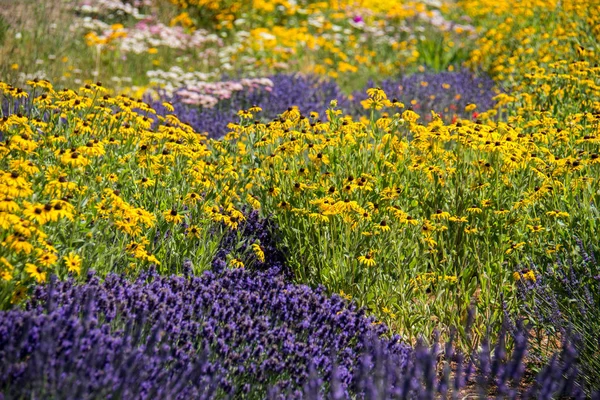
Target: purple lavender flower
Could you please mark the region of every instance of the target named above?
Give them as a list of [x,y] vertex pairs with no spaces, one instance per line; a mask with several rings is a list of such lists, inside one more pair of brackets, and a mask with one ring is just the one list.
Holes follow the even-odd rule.
[[222,393],[227,397],[248,389],[243,383],[254,382],[251,391],[263,394],[269,386],[277,386],[282,391],[301,389],[308,381],[312,368],[322,376],[331,372],[334,361],[342,371],[353,371],[360,361],[360,350],[370,336],[375,335],[388,352],[395,354],[395,368],[402,370],[410,355],[410,348],[400,342],[398,337],[387,339],[380,337],[387,330],[364,316],[364,312],[337,296],[327,297],[322,288],[312,289],[306,286],[286,283],[279,271],[253,272],[242,270],[227,270],[219,274],[208,272],[198,278],[162,277],[154,272],[147,272],[131,283],[122,276],[110,275],[103,281],[92,275],[84,285],[77,285],[71,280],[37,288],[26,308],[0,313],[0,391],[9,397],[42,397],[85,398],[120,393],[117,397],[146,398],[153,396],[199,397]]
[[[575,259],[571,256],[557,257],[555,262],[549,265],[537,265],[530,261],[529,269],[535,272],[536,281],[532,282],[520,280],[518,284],[521,303],[520,313],[535,323],[534,327],[540,337],[550,337],[548,343],[552,344],[552,338],[561,337],[565,340],[570,339],[570,346],[578,351],[583,380],[593,389],[600,389],[596,376],[600,368],[600,356],[598,351],[600,339],[600,286],[595,276],[600,275],[600,266],[597,262],[592,249],[586,249],[581,240],[576,239],[579,254]],[[543,354],[548,352],[545,348],[535,345],[532,354],[535,358],[543,360]]]
[[[202,107],[190,105],[185,102],[183,97],[176,92],[172,97],[164,96],[158,101],[153,102],[146,98],[161,116],[168,112],[161,103],[166,100],[172,104],[179,119],[190,125],[197,131],[203,133],[208,133],[209,137],[218,138],[222,137],[228,132],[227,124],[238,121],[237,112],[242,109],[247,109],[255,105],[261,106],[262,110],[256,117],[269,122],[290,107],[297,106],[301,112],[306,113],[314,111],[323,116],[331,100],[338,99],[342,102],[345,97],[336,83],[330,80],[325,80],[315,76],[308,76],[297,74],[281,74],[269,77],[273,84],[273,87],[258,86],[239,91],[232,91],[229,98],[220,99],[213,107]],[[187,90],[183,87],[181,91]]]
[[[390,100],[397,99],[420,114],[426,121],[431,119],[430,111],[432,110],[441,115],[447,122],[451,122],[456,118],[464,118],[471,119],[473,114],[464,111],[466,105],[473,103],[477,105],[477,110],[481,112],[493,108],[495,104],[493,98],[497,95],[496,83],[490,78],[477,76],[466,70],[456,72],[421,73],[403,77],[398,80],[386,79],[379,85],[385,92]],[[371,81],[364,90],[353,93],[354,99],[351,104],[350,112],[354,115],[364,114],[364,109],[359,102],[367,98],[366,89],[377,85]]]

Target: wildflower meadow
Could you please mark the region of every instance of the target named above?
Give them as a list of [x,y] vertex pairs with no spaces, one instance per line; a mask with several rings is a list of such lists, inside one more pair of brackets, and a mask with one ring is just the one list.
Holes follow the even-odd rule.
[[277,399],[600,398],[600,0],[498,2],[487,0],[251,0],[0,0],[0,399]]

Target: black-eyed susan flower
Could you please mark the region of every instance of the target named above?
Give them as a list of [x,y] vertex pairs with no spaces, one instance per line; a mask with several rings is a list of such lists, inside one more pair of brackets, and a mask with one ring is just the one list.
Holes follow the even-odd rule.
[[388,220],[382,219],[379,223],[379,224],[374,225],[374,229],[376,229],[382,232],[387,232],[391,229],[387,221]]
[[437,209],[435,213],[431,215],[431,219],[436,220],[445,220],[449,218],[450,217],[450,213],[442,210],[441,209]]
[[279,203],[278,202],[278,207],[284,209],[288,210],[291,209],[291,205],[286,201],[284,200]]
[[155,255],[154,255],[149,251],[145,251],[144,253],[143,251],[140,258],[151,264],[159,265],[161,264],[160,262]]
[[187,236],[191,238],[196,238],[196,239],[200,238],[201,232],[200,228],[196,225],[191,225],[186,231]]
[[17,212],[20,208],[17,202],[15,202],[13,198],[9,196],[7,196],[1,199],[0,200],[0,212],[4,212],[13,213]]
[[163,102],[162,105],[164,108],[170,112],[174,112],[175,111],[173,105],[169,102]]
[[181,215],[174,207],[173,209],[164,211],[163,214],[164,217],[167,222],[177,224],[181,223],[183,220],[183,215]]
[[257,210],[261,208],[261,204],[259,200],[254,196],[250,194],[247,194],[246,196],[246,200],[251,206],[254,210]]
[[538,233],[542,231],[543,229],[544,228],[540,225],[529,225],[528,223],[527,227],[530,231],[530,232],[534,233]]
[[34,246],[29,242],[28,237],[27,237],[21,232],[19,233],[10,235],[7,237],[5,242],[7,243],[9,248],[13,250],[17,253],[32,254],[30,253],[34,250]]
[[466,209],[467,212],[475,214],[482,213],[483,210],[476,205],[472,205]]
[[254,253],[260,262],[263,263],[265,262],[265,255],[263,250],[259,243],[253,243],[252,246],[251,246]]
[[357,258],[359,262],[360,263],[369,267],[375,266],[376,262],[373,255],[373,252],[369,251],[366,255],[361,255]]
[[71,272],[75,273],[79,275],[81,271],[82,260],[80,256],[73,252],[70,252],[68,255],[63,257],[64,261],[68,271]]
[[513,241],[505,252],[505,254],[510,254],[515,251],[523,247],[527,243],[523,242],[515,242]]
[[341,297],[347,300],[351,300],[352,298],[352,296],[351,295],[346,293],[342,290],[341,289],[339,293],[340,297]]
[[252,105],[252,107],[250,107],[248,111],[251,113],[257,113],[262,111],[262,108],[257,105]]
[[136,181],[136,184],[140,185],[145,188],[151,187],[155,185],[156,181],[154,179],[146,178],[148,177],[144,177]]
[[31,263],[26,263],[25,272],[26,272],[30,275],[29,276],[36,280],[39,284],[46,281],[47,274],[45,270],[41,267]]
[[223,220],[226,226],[233,230],[236,230],[242,220],[242,218],[241,218],[236,215],[233,215],[229,216],[225,216]]
[[546,212],[546,215],[556,218],[567,218],[569,217],[569,213],[562,211],[557,210],[554,210]]
[[402,223],[408,225],[416,226],[417,225],[420,223],[418,219],[415,218],[410,215],[405,215],[407,216],[399,221]]
[[40,249],[36,249],[37,256],[37,262],[41,265],[45,267],[49,267],[53,265],[57,262],[58,258],[57,254],[56,253],[45,250]]
[[463,216],[462,217],[456,216],[452,216],[448,218],[449,221],[457,223],[463,223],[468,222],[468,221],[467,217]]
[[4,257],[0,257],[0,279],[5,280],[3,281],[8,281],[12,280],[13,276],[14,266]]
[[267,191],[268,195],[274,197],[278,196],[281,192],[281,191],[282,190],[277,187],[270,187]]
[[467,234],[474,234],[478,232],[479,231],[477,227],[470,225],[469,225],[464,228],[464,232]]
[[437,244],[437,243],[430,234],[426,234],[421,237],[421,240],[431,248],[435,247]]
[[233,258],[229,261],[229,265],[233,268],[244,268],[244,265],[243,261],[238,258]]
[[60,158],[62,163],[74,167],[79,167],[86,166],[90,164],[90,160],[85,157],[77,151],[72,151],[70,152],[65,152]]
[[198,193],[194,192],[191,192],[187,194],[184,199],[184,204],[192,205],[196,205],[202,198]]

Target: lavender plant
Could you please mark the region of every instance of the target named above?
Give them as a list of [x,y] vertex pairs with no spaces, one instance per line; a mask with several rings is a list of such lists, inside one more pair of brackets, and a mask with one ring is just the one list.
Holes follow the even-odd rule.
[[[472,119],[473,111],[464,109],[470,104],[475,104],[479,113],[493,108],[495,104],[493,99],[499,90],[493,80],[485,76],[477,76],[466,70],[457,72],[421,73],[403,77],[398,80],[390,79],[383,80],[379,85],[387,95],[389,99],[395,98],[404,103],[406,107],[411,107],[425,118],[430,118],[429,111],[433,110],[442,116],[448,122],[460,118]],[[353,93],[353,100],[350,106],[351,113],[355,115],[364,114],[364,109],[360,102],[367,99],[366,89],[375,86],[375,82],[370,82],[364,90]]]
[[478,392],[484,399],[495,393],[501,398],[552,398],[556,396],[585,397],[578,384],[575,352],[569,342],[526,389],[522,390],[527,339],[521,329],[512,353],[507,353],[503,334],[493,350],[485,343],[474,361],[466,363],[463,354],[454,351],[450,342],[443,352],[436,342],[430,348],[419,342],[413,351],[396,336],[384,337],[387,328],[338,296],[327,297],[321,289],[286,283],[276,267],[266,272],[251,272],[241,269],[227,270],[220,274],[208,272],[199,277],[162,277],[151,271],[132,281],[113,274],[102,281],[91,273],[86,284],[78,285],[69,280],[38,287],[25,308],[0,313],[0,393],[7,398],[237,398],[375,399],[457,397],[463,392]]
[[533,342],[533,354],[538,362],[545,359],[560,343],[559,338],[572,338],[580,360],[583,378],[589,386],[596,389],[600,388],[596,378],[600,367],[600,266],[591,247],[587,251],[582,241],[578,240],[579,253],[575,256],[557,257],[555,263],[544,268],[531,262],[528,268],[523,268],[514,274],[518,279],[519,294],[521,298],[521,311],[531,322],[536,329],[537,340]]
[[229,92],[229,97],[220,99],[216,104],[209,104],[205,106],[189,104],[187,88],[183,88],[170,97],[163,94],[160,100],[151,102],[152,107],[159,113],[163,115],[168,112],[162,104],[165,100],[171,103],[180,119],[190,125],[198,132],[207,133],[209,137],[220,138],[228,132],[227,126],[230,122],[238,120],[237,112],[257,105],[263,109],[260,115],[261,119],[268,121],[273,119],[290,107],[295,106],[303,113],[316,112],[324,116],[330,101],[334,99],[344,100],[344,96],[337,84],[330,80],[324,80],[314,75],[286,74],[281,74],[268,77],[273,86],[262,85]]
[[[159,100],[152,101],[147,97],[153,108],[163,115],[169,113],[161,103],[168,101],[172,104],[179,118],[192,126],[196,131],[208,133],[209,137],[218,138],[223,136],[228,132],[227,125],[232,121],[237,120],[237,111],[257,105],[263,109],[259,117],[269,122],[290,107],[296,106],[303,113],[316,112],[323,117],[331,100],[337,100],[340,108],[346,110],[357,119],[366,112],[360,101],[367,99],[366,90],[376,85],[372,81],[362,90],[346,96],[335,81],[320,78],[312,75],[288,74],[278,74],[268,78],[273,85],[258,85],[241,90],[231,91],[226,98],[213,101],[204,105],[190,103],[188,88],[182,88],[171,97],[163,93]],[[446,117],[447,122],[457,117],[472,118],[472,111],[465,111],[465,107],[470,104],[476,104],[479,111],[483,111],[493,108],[494,104],[493,98],[496,94],[495,83],[487,77],[477,77],[467,71],[409,75],[399,80],[384,80],[381,85],[390,98],[395,97],[416,110],[425,111],[434,110]]]
[[[10,398],[105,398],[113,392],[112,398],[186,397],[239,396],[244,392],[263,393],[269,386],[288,392],[301,389],[315,367],[321,375],[335,365],[348,371],[355,370],[371,336],[380,337],[387,329],[338,296],[327,297],[321,288],[311,289],[306,286],[287,284],[275,267],[271,271],[251,273],[242,269],[227,270],[220,274],[208,272],[199,277],[162,277],[154,272],[144,273],[133,283],[118,275],[110,275],[103,281],[92,274],[84,285],[75,285],[73,279],[38,287],[24,310],[17,309],[0,314],[0,391]],[[410,354],[410,347],[394,337],[379,339],[386,352],[394,355],[397,369],[404,369]]]

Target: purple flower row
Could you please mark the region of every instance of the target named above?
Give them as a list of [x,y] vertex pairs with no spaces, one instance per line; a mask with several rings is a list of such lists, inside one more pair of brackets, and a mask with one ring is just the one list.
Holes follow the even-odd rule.
[[[577,238],[579,252],[577,256],[570,255],[561,259],[564,254],[557,256],[555,264],[542,267],[532,262],[526,267],[516,272],[521,276],[531,272],[537,277],[535,281],[523,278],[519,281],[520,309],[522,316],[534,321],[539,337],[571,337],[578,354],[583,378],[590,387],[600,390],[600,384],[596,378],[600,367],[600,264],[594,254],[591,245],[588,251],[582,242]],[[548,343],[542,346],[538,345],[534,347],[532,356],[542,358]]]
[[[294,394],[309,379],[312,367],[322,374],[331,373],[333,366],[344,373],[341,383],[346,389],[371,336],[378,337],[387,329],[338,296],[326,297],[322,288],[314,290],[305,286],[286,283],[280,274],[269,272],[250,272],[240,269],[224,271],[221,275],[208,272],[199,277],[163,277],[153,272],[145,273],[133,282],[116,275],[109,275],[102,281],[93,275],[81,286],[70,280],[37,288],[25,310],[17,309],[0,313],[0,391],[9,397],[41,397],[76,398],[107,397],[114,392],[125,398],[174,397],[233,396],[246,392],[265,393],[268,388]],[[411,348],[394,337],[381,340],[381,345],[395,361],[395,368],[402,370],[408,362]]]
[[[434,111],[442,116],[447,122],[451,122],[456,118],[472,119],[474,113],[465,111],[465,107],[471,103],[477,105],[476,112],[482,112],[493,108],[495,104],[494,97],[499,93],[495,82],[490,78],[477,76],[466,70],[457,72],[423,73],[407,76],[398,80],[392,79],[386,79],[379,85],[385,92],[390,100],[396,98],[426,119],[431,119],[430,111]],[[367,98],[365,90],[353,93],[354,100],[350,106],[351,113],[359,114],[363,109],[359,102]],[[372,87],[376,86],[374,82],[369,82],[366,87]]]
[[[527,341],[523,333],[517,333],[514,350],[507,352],[503,335],[492,351],[486,343],[474,362],[468,362],[448,344],[443,352],[436,344],[430,348],[420,344],[413,350],[396,337],[385,338],[386,328],[338,296],[326,296],[322,290],[286,283],[280,273],[247,271],[239,269],[216,274],[208,272],[199,277],[160,276],[154,272],[145,273],[134,281],[112,274],[103,281],[92,275],[81,286],[70,280],[39,287],[25,308],[0,313],[0,393],[7,398],[241,398],[245,393],[262,398],[348,399],[353,397],[366,399],[419,398],[426,399],[459,395],[461,391],[470,390],[485,398],[492,392],[503,398],[552,398],[557,395],[584,398],[584,392],[577,384],[576,354],[568,342],[559,356],[553,358],[526,390],[522,389]],[[442,352],[448,362],[439,363]]]
[[[222,137],[228,132],[227,124],[238,121],[237,111],[257,105],[264,110],[255,116],[264,121],[270,121],[290,107],[297,106],[302,113],[317,112],[323,119],[331,100],[338,100],[339,107],[357,119],[368,114],[360,103],[367,98],[366,92],[368,88],[376,86],[374,82],[369,82],[363,90],[357,91],[350,96],[345,95],[335,81],[320,78],[316,76],[293,74],[278,74],[267,79],[274,85],[239,85],[245,90],[234,90],[225,98],[219,99],[212,107],[203,107],[189,103],[187,87],[182,88],[172,96],[163,94],[159,100],[153,100],[147,95],[145,99],[161,116],[170,113],[162,104],[166,100],[172,104],[179,119],[189,124],[198,132],[207,133],[209,137],[218,138]],[[477,104],[477,112],[493,108],[496,93],[495,84],[490,78],[476,76],[466,70],[457,72],[427,73],[412,75],[395,80],[385,80],[380,85],[390,99],[396,98],[422,115],[425,121],[429,118],[431,109],[443,116],[448,123],[457,118],[471,118],[474,113],[465,111],[465,106],[471,103]],[[27,100],[11,102],[10,111],[30,114],[32,104]],[[6,115],[10,112],[8,100],[2,99],[2,115]],[[223,83],[235,84],[235,80]]]
[[[175,109],[175,114],[183,121],[191,125],[196,131],[206,133],[211,137],[220,138],[228,132],[227,123],[238,121],[237,111],[257,105],[264,109],[256,118],[269,121],[273,119],[290,107],[297,106],[302,113],[317,112],[323,118],[331,100],[338,100],[339,107],[357,118],[367,114],[360,102],[367,98],[366,89],[376,86],[372,81],[362,90],[354,93],[350,96],[345,96],[335,81],[326,80],[313,76],[280,74],[269,78],[273,83],[273,87],[260,87],[249,90],[231,92],[231,98],[221,100],[212,107],[201,107],[188,104],[183,95],[165,96],[159,100],[150,103],[161,116],[169,112],[160,104],[165,100],[171,102]],[[384,80],[381,85],[391,99],[396,98],[423,115],[426,120],[432,109],[440,114],[450,123],[455,117],[472,118],[472,112],[465,112],[465,106],[471,103],[476,104],[479,111],[490,109],[494,107],[495,83],[488,77],[478,77],[467,71],[454,72],[428,73],[413,75],[396,80]],[[186,88],[181,88],[183,94]]]

